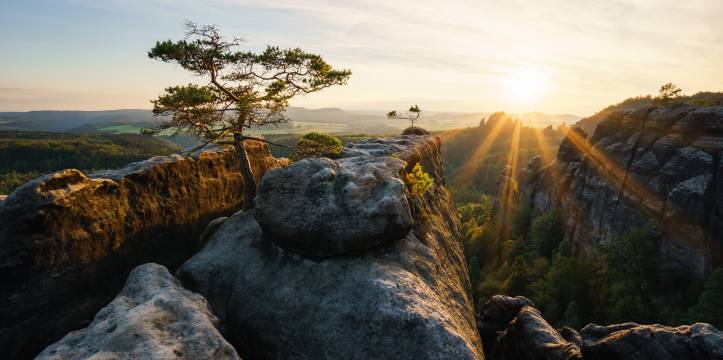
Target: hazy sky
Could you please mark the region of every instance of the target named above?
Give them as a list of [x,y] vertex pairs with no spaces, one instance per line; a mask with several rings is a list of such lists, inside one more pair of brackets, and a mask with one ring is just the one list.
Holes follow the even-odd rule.
[[184,19],[218,25],[226,34],[244,36],[247,48],[259,50],[267,44],[301,48],[322,54],[333,66],[353,69],[349,84],[298,99],[292,104],[309,107],[341,107],[347,109],[390,109],[418,103],[423,109],[461,111],[537,111],[586,115],[630,96],[652,93],[664,82],[672,81],[688,92],[723,89],[723,0],[505,0],[491,1],[453,0],[439,1],[415,0],[331,1],[317,0],[105,0],[1,0],[0,13],[0,110],[150,108],[149,100],[157,96],[165,86],[195,80],[175,66],[147,59],[146,52],[157,40],[182,38]]

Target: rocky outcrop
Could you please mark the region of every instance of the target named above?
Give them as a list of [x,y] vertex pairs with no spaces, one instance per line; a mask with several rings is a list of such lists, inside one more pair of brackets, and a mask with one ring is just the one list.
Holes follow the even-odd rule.
[[674,108],[649,108],[634,110],[621,110],[612,112],[599,124],[591,138],[579,129],[570,131],[560,147],[556,160],[552,165],[530,163],[523,187],[532,204],[541,210],[557,207],[565,221],[566,238],[570,241],[576,254],[593,254],[598,244],[623,235],[636,227],[648,226],[657,237],[660,250],[669,268],[683,268],[701,275],[723,264],[723,161],[723,107],[697,107],[682,105]]
[[129,359],[239,359],[235,350],[221,335],[216,327],[218,323],[204,298],[183,288],[178,280],[171,275],[166,268],[160,265],[150,263],[135,268],[131,273],[123,289],[112,302],[100,310],[88,327],[70,333],[61,340],[45,349],[36,359],[43,360],[63,360],[97,358]]
[[639,360],[647,359],[670,360],[706,360],[723,359],[723,334],[709,324],[701,323],[676,327],[670,327],[658,325],[641,325],[633,323],[628,323],[602,327],[591,324],[582,329],[584,359],[589,360]]
[[[186,155],[159,156],[118,169],[86,175],[77,170],[69,169],[35,179],[16,190],[0,206],[0,278],[3,284],[0,293],[0,324],[0,344],[6,356],[26,358],[35,355],[50,342],[55,341],[69,331],[81,327],[118,292],[131,268],[147,262],[156,262],[174,269],[201,247],[199,237],[209,220],[235,212],[243,202],[243,182],[235,152],[215,147],[207,147]],[[270,169],[286,164],[272,157],[263,143],[249,141],[247,145],[255,172],[259,177]]]
[[579,345],[569,341],[545,321],[529,299],[520,296],[516,297],[510,297],[502,295],[495,295],[480,307],[477,314],[477,325],[485,347],[485,353],[490,359],[499,360],[529,360],[542,359],[557,360],[580,359],[581,355]]
[[[369,140],[348,146],[339,162],[316,159],[296,163],[284,169],[272,170],[263,181],[256,203],[260,210],[235,213],[213,231],[205,247],[178,270],[177,275],[187,287],[205,296],[226,329],[225,335],[243,357],[270,359],[483,359],[482,346],[476,330],[467,272],[459,236],[459,219],[444,183],[438,138],[430,136],[403,136],[398,138]],[[334,228],[329,234],[340,234],[338,239],[328,236],[296,242],[279,234],[304,236],[307,229],[301,219],[285,213],[271,214],[271,205],[285,205],[269,191],[283,191],[288,205],[309,204],[296,210],[310,219],[310,229],[323,229],[336,223],[348,225],[349,237]],[[405,173],[418,163],[434,178],[435,184],[424,194],[413,193],[404,186]],[[362,200],[365,196],[387,204],[378,210],[382,216],[378,220]],[[405,234],[396,216],[407,210],[412,213],[409,231]],[[278,179],[300,180],[292,192],[279,187]],[[289,219],[293,224],[276,233],[280,219]],[[332,219],[318,218],[314,211],[321,211]],[[379,231],[385,227],[394,227],[394,231]]]
[[8,195],[0,195],[0,205],[6,200],[7,196]]
[[300,161],[285,171],[272,171],[264,178],[256,202],[256,217],[266,236],[280,246],[305,255],[316,256],[338,255],[355,250],[366,250],[386,242],[403,238],[411,230],[413,222],[410,205],[406,198],[406,188],[403,180],[404,161],[390,157],[349,157],[337,161],[325,158],[313,158]]
[[478,316],[478,325],[484,341],[486,353],[491,360],[581,359],[588,360],[636,360],[653,359],[710,360],[723,358],[723,334],[709,324],[700,323],[677,327],[670,327],[658,325],[641,325],[633,323],[619,324],[607,326],[588,325],[578,332],[568,327],[556,329],[549,325],[538,310],[528,304],[529,300],[520,297],[514,298],[497,295],[480,308]]

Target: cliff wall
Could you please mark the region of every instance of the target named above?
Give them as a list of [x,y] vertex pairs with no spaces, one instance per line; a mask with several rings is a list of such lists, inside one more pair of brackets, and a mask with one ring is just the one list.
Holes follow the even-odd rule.
[[560,147],[556,160],[551,164],[543,164],[539,158],[529,164],[524,181],[524,191],[535,208],[545,211],[553,207],[559,209],[565,223],[566,238],[571,241],[575,253],[589,254],[595,252],[596,245],[622,235],[637,227],[647,226],[657,237],[660,250],[668,267],[686,269],[697,274],[703,274],[723,264],[723,107],[698,107],[683,105],[673,108],[652,108],[613,111],[601,122],[591,137],[580,130],[571,130]]
[[[161,156],[131,164],[119,170],[102,171],[87,175],[77,170],[69,169],[41,177],[26,184],[0,202],[0,276],[3,286],[0,292],[0,324],[0,345],[8,358],[34,356],[47,345],[70,331],[81,327],[120,290],[130,270],[143,263],[155,262],[174,269],[201,247],[199,236],[209,221],[220,216],[228,215],[240,208],[243,202],[243,180],[235,153],[231,150],[210,146],[186,155]],[[255,173],[259,178],[271,168],[285,165],[286,161],[273,158],[264,143],[248,142],[248,148]]]

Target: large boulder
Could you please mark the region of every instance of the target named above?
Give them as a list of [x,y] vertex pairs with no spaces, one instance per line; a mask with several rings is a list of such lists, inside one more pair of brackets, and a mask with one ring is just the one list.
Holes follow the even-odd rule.
[[337,161],[326,158],[315,158],[302,160],[286,168],[272,170],[263,179],[256,200],[256,219],[264,230],[264,234],[280,246],[309,256],[324,256],[337,255],[356,250],[364,250],[388,241],[396,240],[405,237],[412,227],[413,221],[404,183],[402,179],[405,161],[390,157],[359,158],[353,157]]
[[[211,233],[207,245],[178,270],[177,275],[187,287],[205,296],[226,329],[225,335],[243,357],[271,359],[483,359],[482,346],[476,328],[465,260],[459,237],[459,220],[449,193],[444,187],[439,153],[440,139],[430,136],[403,136],[399,138],[369,140],[346,148],[342,162],[352,174],[367,164],[390,167],[376,169],[381,173],[396,174],[419,163],[433,176],[435,183],[425,194],[403,193],[416,220],[411,230],[395,239],[376,240],[369,233],[369,243],[377,244],[327,257],[310,256],[268,238],[252,210],[234,214]],[[308,198],[306,194],[289,192],[287,202],[293,203]],[[370,179],[369,184],[384,187],[386,183]],[[301,237],[307,229],[300,225],[295,230]],[[369,194],[376,194],[379,188],[369,187]],[[312,219],[315,215],[306,209],[307,216]],[[308,162],[304,167],[318,162]]]
[[[200,248],[199,236],[210,220],[232,213],[242,206],[244,182],[234,150],[209,146],[187,154],[155,157],[117,170],[103,171],[87,175],[77,170],[70,169],[40,177],[22,186],[0,203],[0,305],[0,346],[9,358],[30,358],[69,331],[86,325],[100,308],[109,302],[122,286],[130,270],[143,263],[155,262],[174,269]],[[262,142],[248,142],[247,146],[255,173],[259,177],[271,168],[285,165],[284,161],[275,159]]]
[[641,325],[634,323],[627,323],[607,326],[588,325],[581,330],[583,341],[583,352],[585,360],[642,360],[646,359],[667,360],[706,360],[723,359],[723,334],[709,324],[699,323],[676,327],[670,327],[659,325]]
[[202,297],[183,288],[178,280],[171,275],[166,268],[160,265],[150,263],[135,268],[131,273],[123,289],[112,302],[100,310],[88,327],[70,333],[61,340],[45,349],[36,359],[41,360],[64,360],[97,358],[116,359],[239,359],[235,350],[221,335],[217,328],[218,320],[211,312],[206,300]]
[[543,318],[538,310],[530,306],[524,306],[501,335],[492,353],[491,359],[498,360],[559,360],[582,359],[582,355],[578,346],[568,341]]

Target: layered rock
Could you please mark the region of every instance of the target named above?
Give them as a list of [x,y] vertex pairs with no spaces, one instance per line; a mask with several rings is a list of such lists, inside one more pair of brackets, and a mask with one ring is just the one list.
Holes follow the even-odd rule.
[[61,340],[45,349],[36,359],[43,360],[63,360],[97,358],[123,359],[239,359],[235,350],[221,335],[217,328],[218,320],[211,312],[207,302],[204,298],[183,288],[178,280],[171,275],[166,268],[160,265],[150,263],[135,268],[131,273],[123,289],[112,302],[100,310],[88,327],[70,333]]
[[[459,219],[444,183],[439,151],[440,139],[430,136],[403,136],[398,138],[369,140],[347,147],[341,160],[312,159],[296,163],[284,169],[272,170],[263,181],[256,203],[260,210],[233,214],[210,234],[207,246],[179,269],[177,275],[187,287],[204,295],[225,327],[227,337],[243,357],[273,359],[335,359],[339,358],[410,359],[483,359],[482,346],[476,330],[467,272],[459,236]],[[405,186],[405,173],[418,163],[434,178],[435,184],[424,194],[411,193]],[[270,191],[281,191],[290,205],[311,221],[308,229],[301,220],[276,207],[285,205]],[[377,220],[365,200],[385,203]],[[288,188],[279,188],[279,178],[299,182]],[[316,229],[328,229],[338,238],[319,234]],[[334,227],[337,223],[348,227],[349,236]],[[284,220],[294,221],[275,232]],[[317,244],[307,231],[320,235]],[[304,241],[294,241],[294,232]],[[315,211],[320,211],[327,216],[318,217]],[[395,231],[379,231],[391,227]]]
[[723,107],[697,107],[683,105],[673,108],[650,108],[634,110],[621,110],[610,113],[598,126],[590,139],[581,130],[572,130],[561,145],[555,163],[548,165],[530,164],[524,189],[534,206],[541,210],[557,207],[565,221],[566,238],[570,240],[575,254],[590,254],[595,252],[596,245],[625,234],[636,227],[647,226],[657,235],[659,246],[668,267],[686,269],[698,274],[703,274],[723,264],[723,164]]
[[498,295],[480,308],[478,316],[478,326],[485,342],[486,353],[491,360],[535,360],[539,359],[560,360],[574,359],[595,360],[635,360],[652,359],[671,360],[675,359],[688,360],[710,360],[723,358],[723,334],[709,324],[700,323],[676,327],[670,327],[658,325],[642,325],[631,323],[602,326],[591,324],[583,328],[580,333],[569,327],[555,329],[543,318],[539,310],[528,304],[529,300],[520,297],[514,298]]
[[[243,203],[243,180],[235,153],[231,150],[207,146],[188,155],[159,156],[115,170],[86,175],[77,170],[69,169],[35,179],[19,188],[0,204],[0,278],[3,284],[0,294],[0,324],[0,345],[8,356],[26,358],[36,354],[49,343],[58,339],[70,330],[79,328],[117,293],[130,270],[139,264],[156,262],[174,269],[201,247],[199,236],[210,220],[236,211]],[[269,169],[286,164],[272,157],[263,143],[249,142],[248,147],[255,174],[259,177]]]

